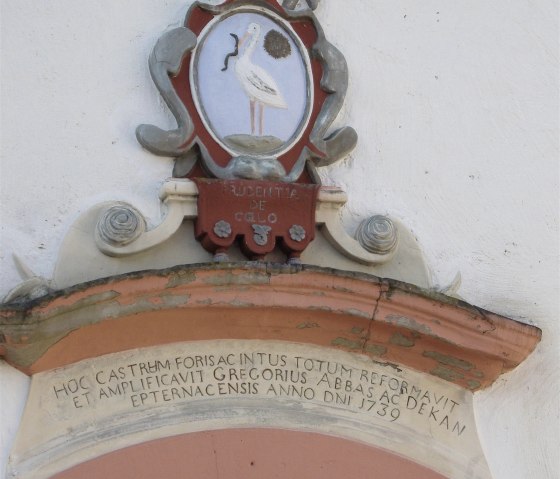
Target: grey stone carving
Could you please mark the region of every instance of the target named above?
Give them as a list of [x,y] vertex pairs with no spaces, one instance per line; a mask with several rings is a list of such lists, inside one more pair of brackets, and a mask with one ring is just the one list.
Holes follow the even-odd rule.
[[176,28],[164,34],[157,42],[149,58],[149,67],[152,78],[164,100],[175,117],[178,125],[177,129],[165,131],[153,125],[140,125],[136,131],[137,138],[142,146],[156,155],[165,156],[180,156],[187,153],[192,148],[192,142],[186,144],[194,129],[193,123],[187,110],[175,91],[168,75],[174,75],[178,73],[184,56],[196,46],[197,39],[195,34],[187,28]]
[[232,229],[230,223],[224,220],[219,220],[214,226],[214,232],[217,236],[221,238],[225,238],[229,237],[232,233]]
[[295,241],[300,242],[304,239],[305,239],[306,233],[305,229],[300,225],[295,224],[294,223],[289,230],[290,236],[291,239]]
[[239,156],[232,159],[226,168],[213,167],[211,171],[220,175],[224,175],[228,178],[257,179],[280,180],[286,177],[286,171],[280,162],[273,158],[256,159],[249,156]]
[[37,275],[15,254],[13,254],[13,259],[17,269],[23,282],[14,288],[2,299],[1,303],[18,303],[36,299],[54,291],[51,285],[51,281]]
[[[184,27],[176,28],[164,34],[158,41],[149,59],[150,71],[155,84],[176,119],[178,127],[173,130],[165,131],[153,125],[141,125],[137,128],[136,135],[142,146],[156,155],[176,157],[180,165],[177,170],[184,174],[189,171],[199,158],[208,172],[216,178],[227,179],[241,178],[248,179],[273,179],[278,181],[293,182],[301,175],[306,165],[315,180],[319,178],[313,168],[329,165],[341,159],[353,150],[357,142],[357,134],[353,128],[346,126],[330,134],[327,133],[343,104],[348,84],[348,75],[346,62],[340,51],[326,40],[323,30],[312,11],[318,5],[318,0],[308,0],[310,9],[295,11],[290,9],[289,0],[284,5],[286,9],[285,15],[288,20],[297,20],[306,19],[312,22],[317,32],[317,40],[311,51],[311,56],[319,61],[323,68],[323,76],[320,83],[323,90],[329,93],[316,120],[310,135],[310,141],[320,151],[325,152],[325,157],[321,156],[305,147],[291,170],[287,172],[273,157],[267,162],[263,162],[262,158],[242,157],[233,158],[225,169],[216,164],[198,137],[192,137],[194,129],[189,113],[179,98],[170,81],[170,75],[176,75],[186,54],[196,47],[197,39],[196,34]],[[188,16],[193,8],[200,8],[214,15],[223,14],[232,8],[232,4],[220,5],[212,5],[195,2],[189,11]],[[236,8],[252,1],[234,3]]]
[[111,207],[104,212],[97,223],[97,236],[106,243],[115,246],[123,246],[132,242],[142,235],[146,229],[146,224],[144,218],[140,212],[132,206],[125,203],[119,203]]
[[302,263],[302,261],[300,257],[293,256],[293,257],[288,258],[287,263],[289,265],[301,265]]
[[267,244],[268,240],[268,235],[271,230],[271,226],[253,224],[252,227],[254,232],[253,239],[257,245],[263,246]]
[[299,0],[284,0],[282,6],[286,9],[292,10],[296,8],[299,2]]
[[[299,0],[284,0],[283,5],[284,8],[291,10],[296,9],[299,3],[300,3]],[[320,0],[301,0],[301,1],[306,3],[310,9],[315,10],[320,2]]]
[[227,253],[223,252],[217,252],[213,257],[213,261],[217,263],[229,262],[229,256]]
[[[155,227],[149,230],[145,229],[146,222],[140,212],[128,204],[119,202],[109,205],[101,217],[95,230],[95,242],[99,250],[108,256],[117,257],[123,257],[133,255],[147,250],[160,244],[170,238],[177,230],[185,219],[195,219],[197,215],[197,201],[198,191],[194,182],[183,179],[173,179],[165,182],[161,187],[159,197],[165,207],[166,212],[160,223]],[[138,220],[142,226],[137,233],[125,233],[131,236],[123,243],[113,237],[114,233],[107,234],[106,230],[111,231],[112,228],[108,228],[102,225],[111,210],[114,216],[124,209],[128,211],[122,211],[126,215],[137,215]],[[127,219],[124,217],[115,219],[117,223],[127,223]],[[130,230],[130,226],[119,225],[116,229]]]
[[395,249],[398,242],[398,238],[397,229],[389,218],[381,215],[376,215],[363,221],[359,226],[356,232],[356,238],[362,247],[371,253],[382,254],[387,254],[391,252]]

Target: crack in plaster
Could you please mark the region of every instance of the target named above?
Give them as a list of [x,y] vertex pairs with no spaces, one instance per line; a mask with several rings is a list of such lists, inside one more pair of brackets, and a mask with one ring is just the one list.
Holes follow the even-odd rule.
[[389,367],[393,368],[396,372],[400,372],[402,371],[402,367],[401,369],[398,364],[393,363],[389,362],[385,362],[377,361],[373,359],[371,359],[372,363],[385,367]]
[[475,306],[472,307],[478,312],[478,313],[481,317],[483,321],[488,323],[491,327],[491,328],[480,332],[483,334],[490,333],[496,330],[496,326],[492,320],[487,316],[486,312],[479,308]]
[[[362,346],[362,352],[366,354],[368,353],[368,349],[367,344],[370,341],[373,325],[375,321],[379,306],[379,303],[384,293],[386,293],[385,285],[386,283],[382,280],[379,285],[380,287],[378,296],[375,300],[375,306],[368,327],[368,329],[364,338],[364,342]],[[385,350],[381,355],[386,354],[386,347]],[[374,344],[369,346],[375,346]]]

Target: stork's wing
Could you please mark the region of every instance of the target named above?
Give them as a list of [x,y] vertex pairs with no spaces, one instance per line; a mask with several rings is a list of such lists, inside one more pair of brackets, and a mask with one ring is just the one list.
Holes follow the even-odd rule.
[[267,74],[265,78],[261,78],[263,72],[259,75],[254,71],[250,71],[247,75],[247,80],[256,88],[260,91],[274,96],[278,95],[275,84],[265,81],[270,79]]

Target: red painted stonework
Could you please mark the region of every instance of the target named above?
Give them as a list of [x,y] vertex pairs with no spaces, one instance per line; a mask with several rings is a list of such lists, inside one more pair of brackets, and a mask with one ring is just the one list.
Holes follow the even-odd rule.
[[[198,189],[198,216],[195,223],[195,234],[205,249],[213,253],[225,252],[239,238],[242,251],[251,259],[259,259],[274,250],[277,244],[291,257],[298,257],[314,237],[316,200],[319,185],[288,184],[268,181],[240,180],[216,180],[195,178]],[[216,229],[220,224],[227,228],[226,232]]]

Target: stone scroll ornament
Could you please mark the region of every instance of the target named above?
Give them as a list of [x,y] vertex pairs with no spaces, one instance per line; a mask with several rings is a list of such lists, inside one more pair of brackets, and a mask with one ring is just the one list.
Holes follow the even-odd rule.
[[177,129],[166,131],[152,125],[140,125],[137,129],[137,140],[149,151],[158,155],[175,157],[174,178],[189,178],[196,183],[198,190],[197,240],[218,258],[237,240],[248,258],[259,259],[279,245],[294,261],[315,236],[315,205],[320,185],[316,168],[332,164],[349,154],[358,142],[355,130],[348,126],[326,134],[341,107],[346,93],[348,74],[344,57],[326,38],[313,12],[318,2],[300,2],[304,7],[296,9],[297,2],[270,0],[228,0],[217,6],[195,2],[188,11],[184,26],[165,33],[158,41],[149,59],[152,78],[177,121]]

